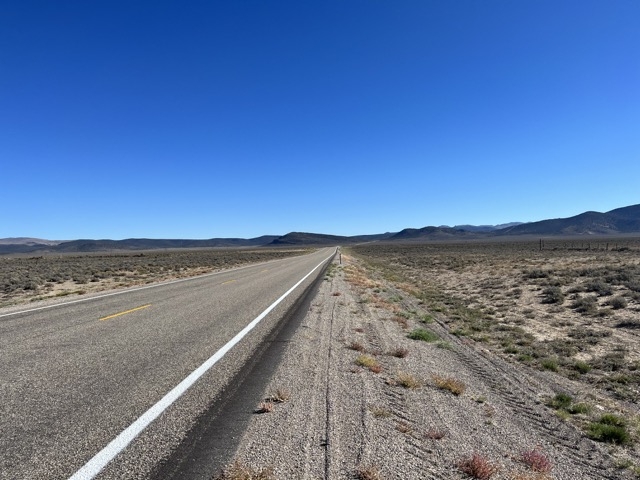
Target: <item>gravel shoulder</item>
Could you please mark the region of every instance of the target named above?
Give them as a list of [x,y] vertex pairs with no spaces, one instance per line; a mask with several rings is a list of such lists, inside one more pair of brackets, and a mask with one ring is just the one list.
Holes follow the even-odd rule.
[[[263,393],[263,404],[258,403],[234,457],[239,465],[258,470],[268,468],[275,479],[473,479],[460,470],[460,463],[474,455],[496,472],[491,479],[608,479],[633,478],[629,471],[616,468],[612,454],[616,446],[594,442],[546,405],[548,399],[567,388],[557,376],[508,362],[482,348],[480,344],[451,335],[437,320],[430,323],[420,321],[428,314],[417,301],[364,269],[357,259],[343,254],[341,266],[337,256],[302,324],[293,337],[280,364]],[[416,328],[423,328],[438,337],[432,341],[411,340],[407,335]],[[540,471],[536,471],[526,459],[537,458]]]

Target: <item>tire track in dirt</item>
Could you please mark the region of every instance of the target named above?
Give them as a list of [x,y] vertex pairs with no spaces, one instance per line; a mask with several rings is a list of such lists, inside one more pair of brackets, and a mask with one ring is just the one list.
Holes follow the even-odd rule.
[[[473,373],[476,379],[480,380],[494,392],[514,414],[516,419],[524,428],[533,427],[541,434],[549,438],[550,442],[565,446],[563,453],[572,463],[581,465],[594,479],[618,479],[620,475],[605,473],[609,466],[602,459],[602,453],[595,444],[574,428],[548,412],[539,412],[543,407],[537,398],[540,391],[548,390],[549,386],[545,387],[536,379],[532,378],[521,370],[514,374],[514,366],[508,364],[503,360],[475,348],[449,332],[444,323],[436,319],[435,323],[430,326],[432,330],[455,346],[453,350],[463,365]],[[421,308],[412,302],[406,302],[407,307],[411,309]],[[553,390],[557,391],[563,389],[552,385]]]

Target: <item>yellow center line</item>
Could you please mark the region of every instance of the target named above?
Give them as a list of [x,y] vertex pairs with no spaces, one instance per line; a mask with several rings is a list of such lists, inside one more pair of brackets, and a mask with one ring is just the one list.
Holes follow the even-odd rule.
[[125,311],[114,314],[100,318],[99,320],[101,321],[106,320],[113,318],[133,312],[147,308],[151,306],[151,304],[149,304],[138,307]]
[[235,282],[238,280],[234,279],[232,280],[226,281],[220,284],[222,285]]
[[261,273],[269,271],[269,269],[265,269],[260,272]]

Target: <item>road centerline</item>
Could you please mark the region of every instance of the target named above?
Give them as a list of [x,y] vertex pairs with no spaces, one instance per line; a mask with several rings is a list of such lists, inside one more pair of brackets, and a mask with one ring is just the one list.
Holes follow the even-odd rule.
[[130,313],[144,309],[145,309],[151,306],[151,304],[147,304],[141,306],[124,311],[113,314],[103,317],[99,318],[100,321],[102,321],[110,319],[124,315]]

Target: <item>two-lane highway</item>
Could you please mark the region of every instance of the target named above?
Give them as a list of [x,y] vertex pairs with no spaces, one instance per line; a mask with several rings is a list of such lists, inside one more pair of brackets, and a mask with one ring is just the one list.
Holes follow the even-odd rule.
[[[4,314],[0,310],[0,478],[9,479],[92,478],[111,469],[114,477],[141,478],[176,445],[197,416],[225,386],[254,348],[305,288],[314,281],[335,249],[325,249],[315,253],[212,274],[44,308]],[[244,336],[238,334],[250,324],[253,329]],[[120,453],[125,446],[130,454]]]

